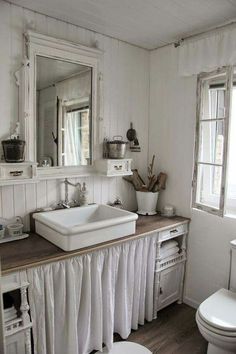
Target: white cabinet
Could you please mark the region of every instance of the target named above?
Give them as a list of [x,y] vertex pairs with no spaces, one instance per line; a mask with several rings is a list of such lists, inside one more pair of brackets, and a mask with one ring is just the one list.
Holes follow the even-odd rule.
[[24,332],[20,332],[6,338],[6,354],[26,354],[25,338],[25,334]]
[[[27,296],[27,294],[29,283],[21,279],[20,273],[13,273],[9,275],[1,278],[1,312],[0,323],[2,319],[1,329],[3,329],[2,342],[0,337],[0,344],[1,354],[32,354],[31,345],[31,330],[32,324],[30,319],[29,310],[29,306]],[[4,294],[14,294],[13,299],[18,298],[19,306],[15,306],[13,301],[13,307],[16,314],[11,318],[6,318],[8,310],[4,311],[3,306],[3,298]],[[9,317],[9,311],[8,314]]]
[[157,311],[161,309],[178,300],[181,296],[181,281],[183,269],[183,263],[181,263],[174,266],[168,268],[160,272],[160,281],[159,292],[157,302]]
[[[158,311],[176,301],[182,304],[184,277],[186,258],[186,239],[188,231],[188,223],[184,223],[175,227],[159,232],[157,237],[156,260],[155,272],[154,281],[154,318],[156,318]],[[163,258],[161,256],[161,248],[164,243],[170,240],[175,240],[178,245],[179,251],[173,257]]]

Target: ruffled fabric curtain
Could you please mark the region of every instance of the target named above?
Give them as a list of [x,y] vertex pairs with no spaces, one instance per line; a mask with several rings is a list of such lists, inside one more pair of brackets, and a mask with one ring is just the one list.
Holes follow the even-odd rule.
[[90,97],[91,93],[91,71],[90,69],[86,71],[67,79],[60,82],[55,85],[56,87],[56,93],[59,99],[63,101],[71,100],[76,99],[82,99],[86,97]]
[[208,33],[199,38],[191,39],[187,40],[181,44],[178,49],[179,61],[179,76],[189,76],[198,74],[201,72],[208,72],[227,65],[232,65],[236,64],[236,27],[234,24],[233,26],[229,26],[211,33]]
[[139,324],[144,324],[145,319],[150,322],[153,318],[153,291],[155,260],[155,246],[156,236],[152,235],[141,239],[62,261],[27,270],[27,278],[30,283],[29,294],[29,299],[33,324],[34,354],[86,354],[95,349],[101,351],[103,342],[110,350],[113,342],[113,332],[119,333],[122,338],[127,338],[132,329],[137,329]]

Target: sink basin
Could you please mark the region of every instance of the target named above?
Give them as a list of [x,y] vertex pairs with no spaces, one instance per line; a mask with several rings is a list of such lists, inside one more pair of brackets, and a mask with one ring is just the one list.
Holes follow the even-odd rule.
[[32,214],[35,221],[36,232],[43,237],[57,246],[66,251],[69,251],[86,247],[133,234],[135,233],[136,226],[137,214],[109,206],[93,204],[91,205],[73,208]]

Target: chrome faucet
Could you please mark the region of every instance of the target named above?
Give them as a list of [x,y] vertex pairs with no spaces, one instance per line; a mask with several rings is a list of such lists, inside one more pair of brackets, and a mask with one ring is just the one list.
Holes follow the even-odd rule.
[[[79,182],[74,184],[74,183],[71,182],[67,179],[69,178],[65,178],[63,182],[65,186],[65,197],[64,201],[59,202],[58,205],[64,208],[69,208],[71,207],[69,199],[68,186],[70,185],[74,187],[79,187],[80,191],[81,189],[81,184]],[[73,202],[76,204],[76,201]]]

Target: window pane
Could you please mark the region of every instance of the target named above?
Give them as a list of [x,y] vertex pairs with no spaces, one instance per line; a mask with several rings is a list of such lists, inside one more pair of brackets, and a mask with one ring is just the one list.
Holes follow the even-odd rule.
[[197,189],[196,202],[202,204],[207,205],[216,209],[219,209],[220,203],[221,180],[222,176],[222,167],[216,166],[207,165],[199,164],[198,167],[198,174]]
[[225,118],[225,104],[226,82],[226,77],[225,73],[220,75],[216,76],[206,80],[204,80],[201,101],[202,99],[202,112],[201,119],[205,120],[206,119],[214,119]]
[[200,122],[199,141],[199,152],[198,161],[203,162],[209,163],[222,164],[223,162],[224,135],[224,121],[220,120],[218,121],[214,121]]

